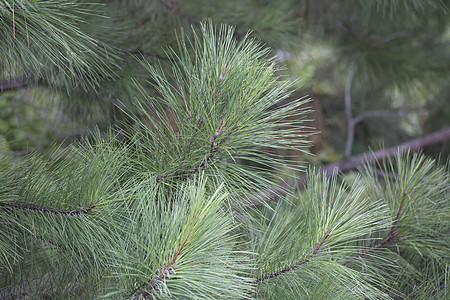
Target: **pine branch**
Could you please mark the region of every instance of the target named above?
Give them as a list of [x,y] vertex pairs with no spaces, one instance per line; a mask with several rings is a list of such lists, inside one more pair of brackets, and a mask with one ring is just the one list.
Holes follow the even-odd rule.
[[275,278],[277,278],[286,273],[300,269],[302,265],[309,263],[319,252],[321,248],[324,244],[330,237],[332,233],[325,231],[323,238],[318,241],[311,253],[307,255],[304,259],[293,264],[286,266],[283,268],[273,273],[268,274],[263,276],[256,279],[256,283],[259,283],[263,281]]
[[153,292],[159,290],[158,284],[164,283],[175,273],[174,264],[167,263],[163,265],[157,270],[156,269],[156,274],[151,277],[148,281],[140,285],[136,286],[134,291],[128,295],[134,299],[140,299],[142,296],[145,300],[150,296],[155,297],[149,292]]
[[157,183],[163,182],[162,181],[167,178],[177,178],[183,180],[185,180],[192,175],[197,174],[203,169],[207,167],[213,161],[221,146],[225,144],[236,130],[231,130],[228,134],[217,142],[216,141],[220,133],[222,133],[224,128],[221,125],[214,133],[211,138],[211,141],[209,149],[205,154],[205,159],[196,166],[190,170],[179,170],[169,174],[160,175],[155,178]]
[[[217,144],[216,141],[220,133],[222,133],[224,129],[223,118],[222,118],[220,127],[216,129],[214,133],[211,138],[211,141],[209,149],[205,155],[205,159],[196,166],[190,170],[178,170],[170,174],[166,174],[157,176],[156,181],[158,183],[162,182],[166,178],[180,178],[183,180],[187,179],[190,176],[196,174],[209,165],[209,163],[213,160],[221,145],[225,143],[229,138],[233,134],[234,130],[230,131],[225,138],[222,138]],[[212,103],[214,103],[220,90],[221,85],[223,78],[227,71],[222,70],[220,75],[217,80],[214,90],[212,98]],[[203,119],[197,127],[196,134],[200,130]],[[192,120],[191,113],[189,112],[187,117],[192,124]],[[192,140],[188,148],[189,149],[192,145]]]
[[[410,140],[396,146],[372,152],[366,152],[335,163],[328,164],[321,167],[321,171],[328,177],[332,176],[333,172],[338,171],[344,173],[357,169],[367,163],[374,161],[379,161],[393,157],[399,153],[416,152],[428,147],[439,144],[448,142],[450,139],[450,127],[446,127],[424,136]],[[270,188],[263,192],[255,194],[244,201],[248,207],[255,207],[262,206],[263,203],[273,201],[284,195],[294,187],[297,185],[299,189],[303,189],[307,184],[307,175],[302,175],[296,181],[284,182],[281,184]]]
[[[45,79],[50,86],[63,86],[69,89],[74,87],[81,86],[86,90],[98,87],[101,81],[117,77],[118,64],[119,58],[112,47],[105,45],[86,32],[91,32],[92,28],[84,28],[86,15],[95,16],[99,26],[103,21],[102,14],[96,7],[86,3],[75,2],[66,0],[55,2],[22,0],[24,1],[15,1],[11,4],[6,1],[0,2],[0,8],[2,15],[0,22],[0,30],[2,34],[0,41],[0,48],[3,56],[0,62],[0,68],[8,74],[31,74],[37,79]],[[16,84],[10,84],[6,87],[15,87],[24,85],[17,81]]]
[[[243,195],[246,189],[258,190],[269,185],[269,169],[282,168],[299,169],[298,163],[294,161],[287,163],[288,159],[277,152],[269,152],[268,148],[287,148],[301,152],[305,143],[303,137],[311,134],[299,122],[306,110],[304,105],[307,100],[297,99],[282,106],[282,102],[289,94],[289,83],[280,80],[276,75],[277,67],[267,55],[267,50],[256,41],[247,36],[239,43],[234,40],[233,31],[225,31],[227,27],[215,28],[211,25],[202,26],[203,37],[196,36],[189,45],[182,39],[179,51],[170,51],[173,65],[172,72],[164,72],[161,67],[145,64],[152,78],[151,84],[157,92],[159,98],[155,101],[143,92],[143,96],[148,99],[147,110],[153,113],[146,115],[146,122],[136,121],[146,135],[139,138],[139,147],[148,159],[149,164],[145,168],[157,174],[156,183],[164,182],[171,184],[170,179],[183,181],[205,169],[210,169],[213,174],[218,169],[223,170],[224,179],[230,177],[230,181],[233,185],[237,179],[247,182],[239,188],[236,184],[234,191]],[[250,162],[246,165],[235,163],[239,160]],[[163,149],[163,156],[156,154]],[[215,168],[209,168],[214,163]],[[190,47],[194,48],[192,53]]]
[[[247,254],[239,251],[235,247],[238,237],[232,230],[235,226],[223,208],[226,195],[221,193],[221,186],[211,195],[206,194],[205,183],[200,175],[194,179],[180,185],[179,193],[174,201],[163,204],[161,200],[155,193],[159,188],[153,180],[139,187],[137,191],[141,196],[134,206],[135,210],[127,212],[135,216],[127,226],[128,233],[126,239],[121,240],[115,256],[118,260],[112,264],[120,271],[116,275],[123,280],[123,288],[119,293],[127,298],[138,299],[152,299],[168,296],[175,298],[203,298],[244,299],[250,285],[247,273],[243,274],[248,270]],[[113,293],[118,289],[112,286]],[[149,183],[153,188],[149,189]]]
[[[182,244],[177,247],[169,261],[161,264],[160,268],[156,270],[155,274],[146,282],[136,286],[135,290],[128,296],[135,297],[132,299],[138,299],[140,295],[146,299],[151,295],[150,292],[153,292],[159,289],[158,285],[167,281],[175,271],[175,266],[178,258],[183,252],[183,251],[187,245],[192,232],[190,231],[187,235],[182,242]],[[198,220],[193,223],[197,223]]]
[[384,238],[373,246],[367,249],[362,252],[355,255],[349,258],[341,264],[344,266],[354,259],[362,257],[368,254],[373,252],[378,249],[388,244],[395,239],[398,238],[398,234],[399,232],[397,226],[398,222],[403,211],[404,205],[405,205],[405,201],[408,195],[407,191],[402,192],[402,196],[398,210],[396,216],[391,225]]

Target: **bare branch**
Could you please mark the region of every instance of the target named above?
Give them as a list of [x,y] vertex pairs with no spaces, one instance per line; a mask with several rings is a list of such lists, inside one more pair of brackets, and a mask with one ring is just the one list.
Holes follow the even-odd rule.
[[354,129],[355,123],[352,117],[351,98],[351,86],[352,82],[357,66],[354,60],[350,68],[349,74],[346,81],[345,88],[345,110],[347,122],[347,137],[345,149],[345,158],[350,157],[354,138]]
[[[447,142],[450,140],[450,127],[446,127],[424,136],[410,140],[406,142],[393,147],[388,148],[372,152],[367,152],[353,156],[339,162],[325,165],[321,167],[321,171],[329,177],[335,172],[337,171],[345,173],[360,167],[366,163],[374,161],[380,161],[384,159],[392,157],[399,153],[414,152],[419,151],[427,147]],[[264,202],[269,202],[275,200],[284,195],[296,185],[301,189],[307,185],[307,175],[303,175],[295,180],[288,182],[284,182],[265,191],[254,195],[245,201],[248,207],[253,207],[262,206]]]
[[383,117],[398,116],[403,115],[406,113],[402,110],[397,110],[399,111],[366,111],[363,113],[353,118],[354,125],[361,122],[366,119],[370,118]]
[[425,109],[425,106],[418,106],[420,107],[405,108],[401,108],[394,111],[366,111],[357,116],[353,117],[353,122],[356,124],[363,121],[364,120],[370,118],[382,117],[403,116],[412,111],[419,111]]

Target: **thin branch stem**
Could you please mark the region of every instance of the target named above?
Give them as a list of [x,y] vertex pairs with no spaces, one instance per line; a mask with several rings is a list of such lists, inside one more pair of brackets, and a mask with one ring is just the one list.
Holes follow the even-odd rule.
[[198,163],[195,167],[190,170],[178,170],[169,174],[159,175],[156,179],[157,184],[161,182],[167,178],[180,178],[185,179],[190,176],[198,173],[203,169],[208,166],[210,162],[214,159],[221,146],[225,144],[233,134],[235,130],[231,130],[225,137],[221,139],[216,142],[217,139],[220,133],[222,132],[223,128],[218,128],[212,136],[210,146],[205,158],[202,162]]
[[141,299],[140,297],[146,299],[150,296],[152,292],[159,289],[158,285],[160,282],[164,282],[169,279],[171,275],[175,273],[173,264],[165,263],[166,264],[161,264],[160,268],[156,270],[156,274],[147,281],[140,285],[136,286],[133,292],[128,295],[134,299]]
[[366,111],[357,116],[353,117],[353,122],[356,124],[361,122],[366,119],[371,118],[383,117],[402,116],[406,115],[408,112],[415,111],[420,111],[424,109],[426,107],[422,106],[418,106],[420,107],[402,108],[398,109],[394,111]]
[[[150,279],[140,285],[136,285],[133,291],[129,296],[133,297],[133,299],[140,299],[140,297],[144,297],[145,300],[150,296],[155,297],[151,294],[156,290],[161,289],[157,286],[161,283],[159,282],[164,282],[168,280],[175,272],[175,268],[177,261],[177,259],[187,246],[190,239],[192,231],[188,231],[185,236],[180,239],[182,240],[178,242],[178,246],[175,250],[171,258],[168,259],[165,263],[161,263],[160,268],[155,271],[155,275],[152,275]],[[188,225],[192,226],[196,225],[198,220],[189,218]]]
[[[199,163],[194,167],[190,170],[177,170],[169,174],[159,175],[156,179],[157,184],[161,182],[166,178],[172,178],[176,177],[184,179],[189,176],[196,174],[202,169],[208,166],[215,157],[221,146],[225,144],[235,132],[238,127],[237,123],[222,139],[218,140],[219,135],[222,134],[225,129],[225,124],[224,117],[222,117],[219,123],[218,127],[211,136],[211,141],[209,146],[209,150],[205,154],[205,159]],[[212,106],[211,111],[207,114],[210,115],[213,109],[218,96],[220,95],[221,85],[224,77],[228,72],[228,70],[222,70],[222,71],[217,80],[213,93],[211,100]],[[196,129],[196,133],[200,130],[200,126]],[[192,143],[190,143],[188,147],[189,149],[191,147]]]
[[391,225],[384,239],[383,239],[373,246],[349,258],[340,265],[345,265],[347,264],[354,259],[362,257],[384,246],[392,241],[396,238],[398,237],[398,233],[399,233],[397,226],[398,222],[400,219],[405,203],[408,194],[407,190],[402,193],[402,195],[401,200],[398,208],[396,216]]
[[354,128],[356,123],[352,117],[351,96],[351,87],[357,65],[356,66],[356,61],[353,61],[350,67],[349,75],[348,75],[345,86],[345,110],[347,122],[347,136],[345,150],[345,159],[351,156],[352,147],[354,138]]
[[[414,152],[419,151],[427,147],[447,142],[450,140],[450,127],[446,127],[424,136],[413,139],[401,144],[388,148],[376,151],[371,151],[350,157],[349,158],[338,162],[325,165],[321,167],[321,171],[327,176],[331,176],[336,170],[345,173],[358,168],[369,162],[376,161],[381,161],[388,158],[393,157],[399,153]],[[289,182],[283,182],[282,184],[268,188],[265,192],[258,193],[244,200],[248,207],[256,207],[261,206],[268,202],[273,201],[286,194],[296,186],[299,189],[304,189],[307,185],[307,175],[303,175]]]
[[298,270],[301,266],[306,264],[310,262],[319,252],[321,248],[329,238],[332,234],[326,231],[325,231],[324,235],[317,243],[311,253],[307,255],[304,259],[293,264],[286,266],[283,268],[275,272],[268,274],[265,275],[256,279],[256,283],[259,283],[263,281],[275,278],[277,278],[282,275],[291,271]]

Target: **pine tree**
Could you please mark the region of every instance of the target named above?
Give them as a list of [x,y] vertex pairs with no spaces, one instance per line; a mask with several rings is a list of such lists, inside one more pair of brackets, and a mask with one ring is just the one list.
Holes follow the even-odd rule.
[[[400,153],[394,158],[367,164],[354,179],[309,168],[306,182],[295,189],[275,188],[282,181],[288,182],[307,168],[298,161],[298,153],[307,152],[314,129],[302,124],[307,119],[309,99],[290,97],[296,84],[287,79],[278,61],[253,33],[245,33],[242,28],[251,27],[269,44],[278,42],[280,26],[264,32],[272,19],[249,19],[250,24],[220,25],[193,20],[193,13],[169,1],[142,2],[110,1],[152,10],[166,8],[154,15],[143,9],[134,13],[151,15],[158,26],[168,22],[163,13],[176,14],[180,22],[195,23],[192,29],[182,30],[162,49],[152,49],[151,39],[135,40],[136,47],[125,48],[100,42],[116,36],[102,37],[102,26],[107,27],[109,19],[99,17],[99,7],[82,2],[58,1],[0,1],[2,58],[0,71],[10,84],[33,84],[46,86],[63,102],[69,98],[82,114],[88,109],[108,110],[112,117],[120,116],[120,123],[99,127],[84,139],[20,157],[2,156],[0,162],[0,298],[11,299],[164,299],[168,298],[209,299],[448,299],[449,264],[450,180],[447,168],[421,154]],[[260,9],[273,10],[272,16],[281,16],[290,6],[281,6],[275,1]],[[75,100],[83,98],[91,100],[105,96],[106,101],[90,103],[85,109]],[[150,26],[144,36],[155,34],[155,27]],[[92,23],[96,25],[92,34],[85,34]],[[269,201],[267,194],[275,194],[277,201]],[[86,98],[93,89],[98,93]],[[123,54],[141,54],[135,58]],[[201,1],[191,1],[194,8]]]

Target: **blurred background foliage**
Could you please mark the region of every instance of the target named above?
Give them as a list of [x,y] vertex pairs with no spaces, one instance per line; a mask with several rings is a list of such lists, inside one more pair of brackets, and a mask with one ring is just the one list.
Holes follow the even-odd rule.
[[[224,23],[236,26],[236,38],[243,37],[248,31],[273,49],[271,55],[277,57],[280,65],[285,66],[284,73],[296,82],[293,98],[309,95],[312,99],[311,105],[314,110],[307,125],[315,127],[321,133],[312,137],[314,158],[298,157],[321,163],[334,162],[358,153],[395,145],[446,126],[450,119],[450,22],[448,1],[438,0],[349,0],[341,1],[319,0],[238,0],[220,1],[198,0],[177,0],[25,1],[0,1],[1,28],[0,37],[0,154],[11,153],[20,156],[34,150],[45,151],[55,144],[66,144],[87,135],[97,127],[103,132],[110,125],[128,121],[122,109],[133,110],[133,103],[139,95],[134,82],[138,82],[147,88],[150,95],[157,93],[146,83],[146,75],[139,60],[143,59],[166,68],[169,64],[168,47],[176,47],[176,37],[199,26],[200,22],[210,18],[213,23]],[[447,155],[450,151],[448,143],[427,151]],[[350,118],[354,121],[354,139],[348,142]]]

